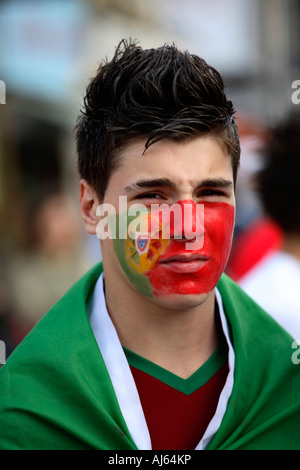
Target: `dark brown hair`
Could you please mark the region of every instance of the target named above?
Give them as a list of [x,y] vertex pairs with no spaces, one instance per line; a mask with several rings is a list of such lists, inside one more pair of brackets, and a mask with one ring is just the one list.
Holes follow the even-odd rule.
[[231,101],[226,99],[223,80],[219,73],[198,56],[178,50],[175,45],[165,45],[156,49],[143,49],[134,42],[122,40],[118,46],[111,61],[106,61],[101,64],[96,75],[88,86],[84,102],[84,107],[76,125],[76,134],[78,161],[78,169],[80,177],[86,179],[95,189],[100,202],[102,202],[112,172],[118,163],[118,150],[133,138],[142,137],[146,139],[145,149],[155,142],[164,138],[181,139],[200,134],[216,133],[222,137],[226,149],[232,160],[233,175],[235,180],[239,163],[240,149],[238,132],[233,117],[235,111]]

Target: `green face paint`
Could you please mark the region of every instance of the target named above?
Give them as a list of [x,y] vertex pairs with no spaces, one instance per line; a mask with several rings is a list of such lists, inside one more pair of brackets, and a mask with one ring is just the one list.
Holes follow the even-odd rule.
[[[159,237],[159,229],[157,224],[155,231],[151,230],[150,213],[148,211],[142,211],[138,216],[127,213],[112,215],[107,218],[111,231],[116,235],[113,239],[113,246],[117,257],[125,273],[135,288],[143,295],[149,297],[153,297],[153,290],[147,274],[152,269],[160,255],[164,252],[169,243],[169,239],[163,239]],[[126,228],[127,238],[124,237],[124,226],[120,227],[126,222]]]

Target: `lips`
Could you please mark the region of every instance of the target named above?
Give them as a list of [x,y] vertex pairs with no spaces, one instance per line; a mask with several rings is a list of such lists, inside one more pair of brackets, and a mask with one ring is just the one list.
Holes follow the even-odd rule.
[[186,254],[179,254],[168,257],[162,258],[159,261],[160,265],[161,265],[165,268],[174,272],[186,274],[195,273],[201,270],[205,265],[209,259],[207,256],[198,254],[190,254],[184,253]]

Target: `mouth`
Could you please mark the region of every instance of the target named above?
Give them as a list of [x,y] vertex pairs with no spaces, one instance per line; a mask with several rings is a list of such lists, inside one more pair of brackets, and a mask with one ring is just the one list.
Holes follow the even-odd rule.
[[186,253],[184,254],[180,254],[169,257],[163,258],[159,260],[159,263],[165,267],[165,268],[177,273],[189,274],[190,273],[195,273],[201,270],[205,265],[209,259],[207,256],[198,254],[190,254]]

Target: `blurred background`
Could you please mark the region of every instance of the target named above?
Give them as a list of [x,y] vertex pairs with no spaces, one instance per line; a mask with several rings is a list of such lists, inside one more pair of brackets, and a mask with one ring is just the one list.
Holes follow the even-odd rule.
[[[259,198],[253,188],[251,176],[262,166],[261,152],[268,139],[269,129],[297,107],[292,101],[292,83],[300,78],[300,0],[294,0],[137,0],[0,0],[0,78],[6,85],[5,96],[0,105],[0,339],[6,341],[7,355],[60,296],[91,266],[101,258],[98,239],[85,234],[79,215],[77,175],[73,131],[87,84],[95,72],[101,59],[112,55],[120,39],[130,37],[138,40],[143,47],[154,47],[173,42],[179,47],[201,56],[223,74],[229,97],[235,104],[243,151],[238,194],[236,238],[250,224],[260,219],[264,212]],[[249,268],[234,256],[228,270],[236,280]],[[274,246],[280,242],[281,232],[268,225],[272,233],[265,245]]]

